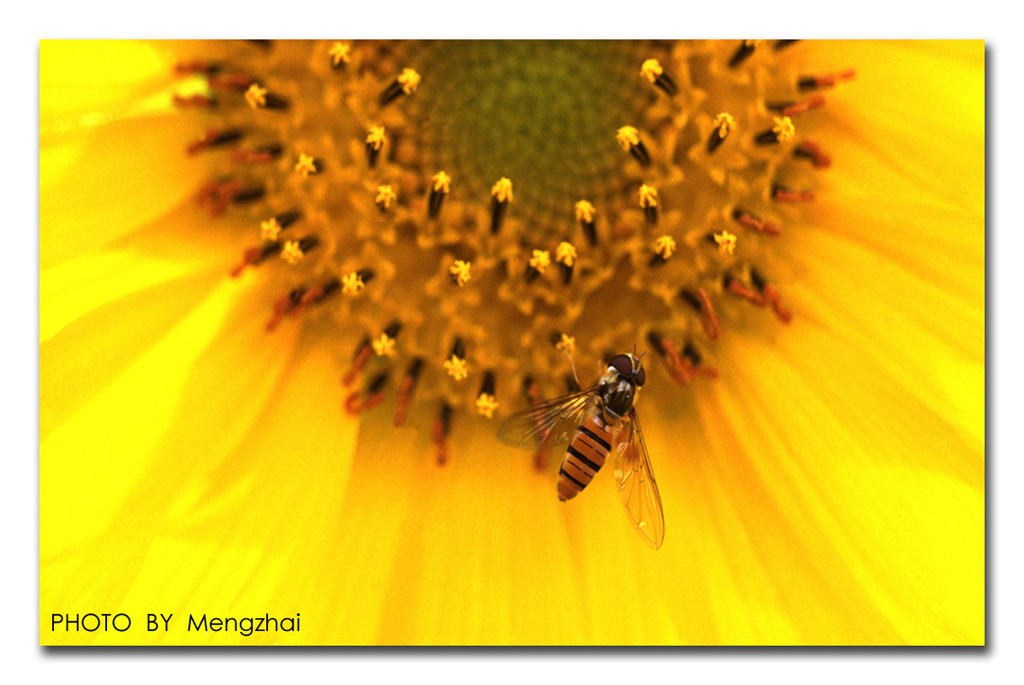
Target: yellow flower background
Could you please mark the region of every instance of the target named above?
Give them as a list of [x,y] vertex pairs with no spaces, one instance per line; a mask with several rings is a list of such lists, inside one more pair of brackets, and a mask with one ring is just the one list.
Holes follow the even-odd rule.
[[[638,402],[666,512],[666,543],[653,553],[630,528],[607,472],[568,505],[555,498],[554,471],[537,472],[529,457],[496,443],[495,423],[473,417],[452,429],[453,462],[439,468],[422,431],[392,429],[390,416],[346,417],[330,342],[298,325],[265,334],[266,301],[257,281],[225,277],[236,245],[214,230],[192,200],[203,178],[181,147],[196,135],[195,122],[170,106],[169,73],[187,44],[44,42],[40,50],[40,641],[45,644],[855,644],[976,645],[985,642],[984,575],[984,245],[984,51],[982,42],[809,41],[798,45],[815,64],[857,68],[856,79],[828,94],[830,169],[821,176],[818,202],[804,210],[808,227],[783,250],[797,277],[785,293],[793,324],[736,331],[718,347],[719,379],[669,394],[652,392]],[[241,637],[235,633],[51,633],[51,613],[119,612],[139,618],[153,612],[218,616],[302,615],[302,632]]]

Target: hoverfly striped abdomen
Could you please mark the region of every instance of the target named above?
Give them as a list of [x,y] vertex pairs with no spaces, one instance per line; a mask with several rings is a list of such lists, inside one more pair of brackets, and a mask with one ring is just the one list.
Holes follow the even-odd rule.
[[559,500],[564,501],[572,498],[586,487],[604,464],[610,453],[613,436],[601,418],[601,412],[597,411],[581,424],[568,448],[560,470],[557,487]]

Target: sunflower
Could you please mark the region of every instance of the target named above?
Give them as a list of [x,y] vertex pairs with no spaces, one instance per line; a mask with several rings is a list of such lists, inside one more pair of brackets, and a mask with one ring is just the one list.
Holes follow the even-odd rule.
[[[40,432],[40,619],[43,644],[982,644],[984,640],[984,56],[981,42],[696,41],[692,42],[268,42],[228,43],[44,42],[41,49]],[[569,504],[556,499],[557,450],[514,451],[497,443],[497,422],[512,412],[594,380],[610,354],[626,352],[645,347],[650,379],[637,403],[665,508],[666,543],[652,553],[624,515],[607,472]],[[302,623],[294,632],[193,631],[188,621],[270,616]],[[132,629],[87,632],[53,620],[93,613],[127,614]],[[173,614],[168,631],[144,629],[151,613]]]

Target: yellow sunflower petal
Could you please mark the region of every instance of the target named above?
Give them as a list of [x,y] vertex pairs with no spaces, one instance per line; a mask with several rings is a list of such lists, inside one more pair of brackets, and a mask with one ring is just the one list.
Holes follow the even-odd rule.
[[[40,391],[47,399],[40,415],[40,436],[44,440],[52,431],[104,388],[124,373],[131,364],[163,341],[169,333],[203,304],[223,275],[209,272],[195,276],[171,279],[94,308],[85,315],[40,344]],[[124,340],[130,340],[132,344],[118,344]],[[212,323],[203,318],[203,326]],[[151,273],[160,273],[154,268]]]
[[[298,357],[283,376],[270,401],[255,420],[253,430],[204,478],[195,478],[180,490],[119,608],[132,615],[142,615],[155,605],[194,606],[213,616],[263,616],[270,609],[296,608],[284,617],[302,613],[302,631],[291,635],[254,634],[253,644],[306,644],[311,635],[323,634],[326,612],[308,603],[310,577],[335,570],[324,565],[324,549],[332,544],[338,525],[347,525],[338,508],[346,493],[357,432],[357,421],[345,418],[337,401],[337,379],[322,371],[330,361],[328,351],[314,349]],[[207,633],[202,641],[214,644],[235,643],[232,633]],[[172,636],[156,632],[154,641],[175,641]],[[232,590],[245,586],[244,595]]]
[[855,65],[857,79],[826,94],[834,135],[829,138],[837,144],[852,143],[883,158],[892,171],[941,198],[966,200],[971,206],[981,206],[984,198],[985,64],[984,41],[810,41],[806,60],[840,69]]
[[[939,457],[945,452],[964,467],[980,469],[983,452],[978,444],[947,434],[946,444],[910,445],[912,452],[894,440],[911,437],[874,413],[840,412],[840,394],[850,392],[849,386],[831,387],[823,378],[837,373],[842,361],[803,339],[798,359],[788,363],[771,347],[752,341],[730,359],[746,380],[736,390],[722,389],[708,406],[708,419],[733,431],[740,445],[736,457],[749,462],[769,489],[786,522],[777,531],[796,530],[806,546],[803,563],[817,572],[820,584],[841,601],[852,615],[834,623],[829,640],[858,643],[977,644],[984,642],[984,486],[968,472],[944,472],[918,460],[923,453]],[[950,431],[941,418],[910,414],[909,419],[926,440],[928,431]],[[806,587],[805,606],[820,606],[825,596],[815,600],[816,587]],[[905,391],[891,401],[906,406],[914,401]]]
[[[195,168],[182,149],[195,133],[187,118],[170,114],[123,120],[103,125],[84,133],[40,138],[40,267],[44,269],[65,259],[101,249],[109,241],[125,235],[167,213],[181,203],[198,186]],[[153,140],[182,141],[182,146],[171,144],[152,145]]]
[[[494,424],[476,419],[453,437],[457,448],[448,467],[440,468],[433,463],[431,451],[422,449],[416,473],[417,489],[408,495],[413,503],[396,552],[396,567],[402,571],[391,576],[383,589],[384,610],[373,639],[383,644],[554,644],[585,640],[586,599],[581,593],[582,571],[567,544],[567,532],[551,473],[537,473],[532,469],[529,453],[494,448]],[[369,435],[366,443],[360,440],[360,453],[373,463],[386,452],[363,450],[377,442]],[[376,508],[352,490],[352,507]],[[526,511],[532,522],[529,529],[521,525]],[[481,454],[491,454],[494,458],[480,459]]]
[[139,102],[166,86],[169,80],[171,63],[165,53],[153,45],[138,41],[112,40],[43,40],[40,44],[40,115],[41,131],[56,128],[89,127],[108,117],[124,115],[125,111],[137,108]]
[[[817,289],[796,288],[791,301],[804,312],[809,322],[825,329],[846,345],[843,362],[860,369],[874,382],[893,384],[918,398],[928,410],[950,420],[959,419],[962,427],[980,439],[983,434],[984,318],[982,301],[965,303],[929,282],[890,265],[881,276],[870,268],[877,267],[879,257],[875,254],[828,237],[813,241],[829,249],[820,280],[808,278],[808,285]],[[974,406],[971,416],[965,416],[949,402],[948,373],[957,374],[970,368],[961,378],[966,384],[956,390],[971,390],[960,396]],[[793,345],[802,338],[794,337]]]
[[[40,271],[40,298],[47,303],[40,311],[40,342],[46,342],[60,330],[88,312],[155,285],[196,276],[202,272],[224,276],[233,256],[242,248],[236,231],[212,231],[191,202],[187,202],[127,235],[106,245],[105,249],[73,256]],[[162,302],[153,304],[159,309]]]
[[[40,313],[40,342],[45,343],[67,326],[79,318],[127,295],[144,291],[148,288],[193,276],[197,270],[195,264],[157,258],[147,258],[133,250],[118,250],[69,260],[40,274],[40,295],[49,304]],[[131,313],[145,315],[151,311],[148,305]],[[218,281],[212,270],[207,278]],[[188,296],[184,289],[177,294]]]
[[[654,558],[639,557],[639,571],[649,574],[639,580],[640,600],[632,596],[631,601],[645,603],[644,615],[659,615],[663,623],[659,631],[651,620],[644,621],[648,637],[639,643],[692,644],[799,644],[822,623],[795,606],[785,590],[806,577],[787,548],[766,543],[766,537],[786,532],[772,515],[775,505],[736,460],[739,455],[731,427],[704,416],[700,397],[713,396],[717,388],[712,386],[674,406],[647,395],[641,410],[653,469],[663,496],[666,519],[666,542]],[[625,513],[611,508],[606,513],[609,529],[627,529],[628,536],[637,537],[625,522]],[[793,578],[792,583],[779,584],[779,576]],[[670,391],[661,395],[671,397],[676,392]]]
[[[250,306],[240,306],[246,291],[231,283],[223,287],[117,379],[64,421],[41,444],[41,573],[43,614],[55,605],[88,612],[90,604],[118,604],[129,587],[159,524],[185,487],[224,459],[247,435],[289,364],[295,331],[284,327],[271,336],[254,324]],[[110,555],[60,555],[85,540],[95,549],[111,549]],[[225,375],[243,357],[253,372]]]
[[319,613],[311,641],[316,643],[375,644],[391,640],[392,629],[383,627],[388,621],[387,617],[397,610],[399,622],[408,627],[413,619],[397,597],[398,587],[416,570],[409,566],[404,550],[418,548],[417,538],[413,533],[421,520],[437,514],[426,511],[422,505],[426,492],[423,478],[436,469],[424,444],[423,434],[417,431],[394,432],[389,418],[379,410],[362,417],[353,466],[344,498],[339,500],[329,539],[323,549],[320,562],[309,576],[310,595],[333,610]]

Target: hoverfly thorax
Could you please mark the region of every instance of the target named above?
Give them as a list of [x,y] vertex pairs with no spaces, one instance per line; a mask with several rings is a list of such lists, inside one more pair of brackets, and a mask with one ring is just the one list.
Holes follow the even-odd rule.
[[636,392],[636,386],[632,379],[627,377],[619,377],[618,380],[606,385],[602,389],[602,399],[605,410],[613,414],[615,419],[621,419],[632,407]]
[[646,373],[641,364],[640,358],[634,355],[624,354],[613,357],[609,362],[608,369],[601,383],[601,396],[605,410],[614,415],[608,418],[619,419],[626,415],[631,409],[639,388],[643,385],[646,379]]

